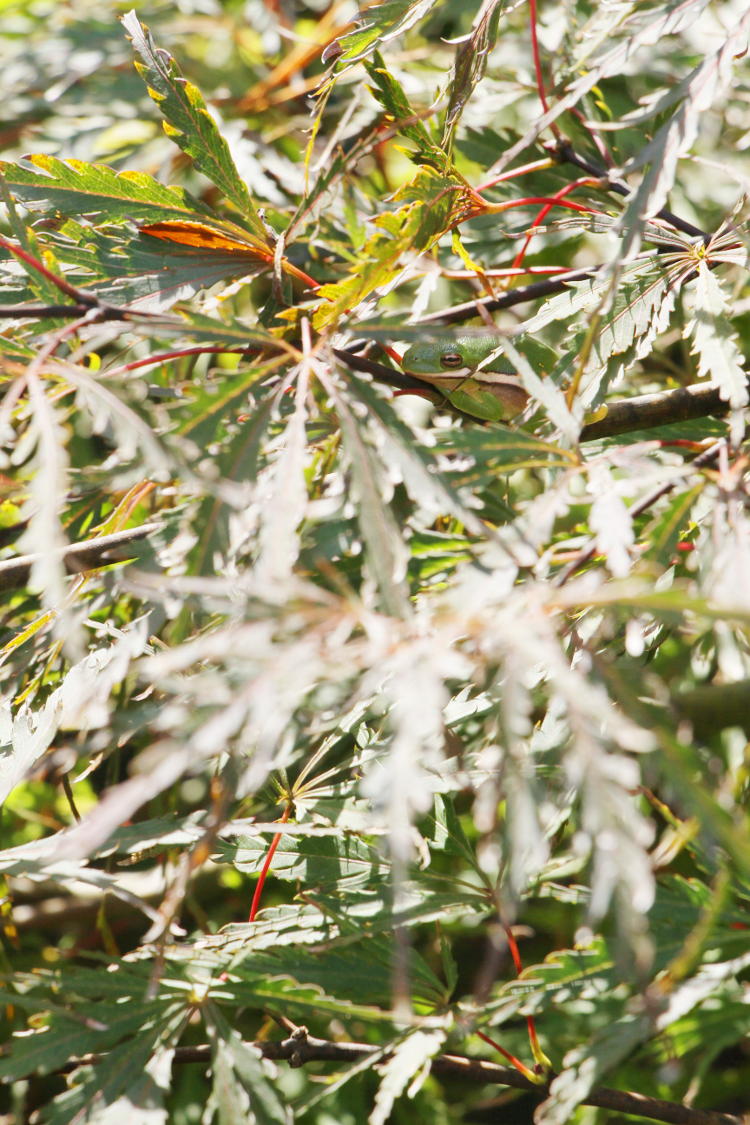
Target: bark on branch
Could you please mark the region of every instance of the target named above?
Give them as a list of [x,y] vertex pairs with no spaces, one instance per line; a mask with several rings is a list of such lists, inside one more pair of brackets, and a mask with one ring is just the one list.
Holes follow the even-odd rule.
[[[606,1087],[595,1087],[582,1104],[634,1115],[671,1125],[748,1125],[750,1118],[714,1111],[697,1109],[672,1102]],[[257,1042],[253,1044],[266,1059],[286,1061],[295,1068],[313,1061],[352,1063],[368,1056],[380,1054],[380,1049],[369,1044],[350,1042],[332,1042],[309,1035],[304,1027],[298,1027],[286,1040],[274,1042]],[[436,1074],[517,1089],[537,1094],[540,1101],[549,1095],[553,1073],[545,1085],[534,1085],[515,1069],[504,1067],[488,1061],[450,1054],[440,1054],[432,1060],[432,1071]],[[213,1056],[210,1045],[176,1047],[174,1059],[176,1063],[210,1063]],[[97,1063],[98,1057],[89,1056],[63,1068],[67,1072],[85,1063]]]

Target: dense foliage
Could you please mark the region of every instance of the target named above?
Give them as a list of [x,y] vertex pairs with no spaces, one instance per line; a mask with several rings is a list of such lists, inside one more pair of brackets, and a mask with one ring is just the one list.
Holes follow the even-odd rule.
[[[391,0],[357,13],[352,4],[156,0],[127,15],[117,3],[10,1],[2,6],[1,320],[0,667],[0,877],[4,882],[2,1122],[258,1123],[505,1122],[734,1121],[749,1107],[750,827],[744,805],[750,762],[750,531],[745,423],[750,325],[746,260],[750,93],[747,0],[516,4],[493,0]],[[488,423],[471,379],[453,395],[397,366],[407,346],[444,344],[490,330],[530,398],[518,418]]]

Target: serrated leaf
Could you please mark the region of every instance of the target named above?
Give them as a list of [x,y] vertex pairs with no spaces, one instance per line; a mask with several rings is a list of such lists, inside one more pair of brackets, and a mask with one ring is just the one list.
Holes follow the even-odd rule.
[[718,50],[706,58],[679,84],[683,100],[679,109],[657,132],[653,138],[625,167],[626,174],[648,164],[648,171],[633,195],[619,222],[619,230],[624,234],[618,255],[622,260],[628,260],[637,250],[640,243],[644,220],[654,215],[663,207],[672,188],[679,159],[689,151],[697,136],[701,115],[706,113],[724,94],[731,81],[737,60],[747,51],[747,38],[750,27],[750,12],[746,12],[733,26]]
[[357,28],[337,41],[337,47],[341,50],[336,55],[338,64],[351,63],[364,57],[377,43],[384,43],[407,30],[431,10],[437,0],[387,0],[383,3],[374,5],[364,12]]
[[536,1111],[535,1116],[540,1125],[568,1125],[575,1110],[604,1075],[629,1054],[648,1037],[651,1031],[651,1021],[648,1015],[642,1014],[635,1015],[627,1014],[612,1023],[602,1032],[597,1033],[586,1046],[569,1053],[564,1060],[562,1072],[553,1079],[550,1088],[550,1095]]
[[131,661],[143,652],[146,645],[145,619],[123,630],[119,638],[110,645],[89,653],[70,668],[60,684],[48,697],[45,703],[35,710],[27,704],[21,707],[6,730],[11,743],[8,751],[0,757],[0,803],[4,801],[45,751],[60,730],[100,729],[108,724],[110,716],[109,699],[113,688],[123,680],[129,671]]
[[63,369],[64,381],[76,389],[76,403],[88,417],[92,432],[98,434],[111,432],[118,443],[119,452],[123,462],[129,461],[139,453],[148,472],[158,479],[166,479],[173,471],[175,459],[161,443],[142,411],[142,405],[138,400],[127,402],[122,388],[116,388],[92,377],[81,366],[67,365]]
[[435,143],[410,104],[402,86],[388,70],[380,54],[376,52],[373,61],[365,64],[365,68],[370,79],[374,84],[372,92],[389,115],[398,124],[399,132],[416,144],[418,151],[414,159],[420,162],[424,160],[443,173],[450,171],[451,162],[445,151]]
[[271,1083],[262,1056],[256,1047],[243,1041],[235,1029],[231,1027],[215,1004],[205,1006],[205,1020],[212,1048],[212,1063],[213,1077],[212,1100],[218,1114],[219,1125],[291,1125],[292,1119],[291,1110]]
[[370,1023],[391,1024],[393,1017],[390,1011],[379,1006],[353,1002],[350,998],[330,995],[317,986],[298,982],[289,971],[272,978],[257,978],[227,981],[222,987],[221,995],[214,993],[217,1000],[223,997],[230,1000],[235,1005],[282,1011],[301,1019],[338,1018],[348,1021],[361,1019]]
[[456,129],[464,109],[485,73],[489,54],[497,39],[499,18],[506,5],[506,0],[484,0],[474,20],[471,35],[458,44],[449,89],[449,93],[441,146],[446,152],[450,151]]
[[589,522],[591,530],[596,537],[597,548],[606,558],[608,568],[615,577],[624,577],[630,572],[631,564],[630,553],[634,543],[634,535],[631,518],[627,506],[619,493],[610,471],[603,465],[591,467],[589,478],[589,487],[594,497],[590,510]]
[[[572,318],[577,314],[605,309],[595,334],[580,387],[580,396],[588,407],[600,401],[612,383],[618,380],[631,365],[649,353],[658,334],[666,330],[678,294],[673,274],[689,267],[687,246],[684,256],[676,255],[670,270],[658,259],[636,263],[625,268],[613,293],[611,277],[571,283],[570,290],[553,298],[524,327],[529,332],[536,332],[555,320]],[[579,331],[569,354],[560,363],[558,373],[574,371],[579,361],[579,353],[588,341],[588,326]]]
[[416,1030],[395,1044],[387,1061],[380,1067],[381,1081],[375,1097],[374,1107],[368,1119],[368,1125],[384,1125],[389,1118],[395,1101],[410,1082],[409,1096],[413,1097],[429,1072],[429,1062],[445,1043],[445,1032],[438,1030],[428,1032]]
[[294,357],[296,353],[284,339],[272,333],[260,324],[248,324],[227,316],[217,317],[207,315],[194,308],[183,308],[178,313],[185,338],[234,347],[262,351],[266,350]]
[[[160,1002],[116,1006],[103,1000],[100,994],[93,993],[97,997],[96,1015],[88,1019],[61,1011],[51,1011],[43,1027],[31,1034],[12,1039],[10,1044],[11,1056],[0,1061],[0,1080],[13,1081],[35,1073],[45,1074],[53,1072],[73,1058],[107,1050],[126,1036],[130,1037],[151,1026],[163,1014],[164,1004]],[[38,1016],[46,1007],[44,1001],[37,998],[32,1006],[32,1013]],[[19,997],[13,997],[11,1001],[19,1005]]]
[[470,467],[462,467],[456,475],[465,484],[475,484],[483,477],[491,473],[504,472],[508,473],[530,468],[568,468],[574,463],[574,458],[570,451],[540,439],[519,429],[498,426],[489,428],[464,428],[438,437],[439,448],[458,450],[473,459],[474,464]]
[[192,159],[197,169],[203,173],[241,213],[244,222],[265,246],[268,241],[268,234],[246,187],[235,166],[228,146],[209,111],[198,88],[182,76],[174,59],[162,48],[156,49],[147,26],[140,22],[135,12],[131,11],[122,18],[123,25],[143,63],[135,64],[148,89],[149,93],[165,118],[164,130]]
[[[217,429],[224,426],[229,415],[241,408],[251,405],[252,416],[240,424],[239,432],[223,444],[216,462],[220,477],[225,481],[251,481],[256,478],[261,445],[271,424],[276,398],[274,394],[268,394],[262,399],[248,399],[249,392],[266,373],[265,368],[251,369],[243,377],[227,379],[218,389],[218,394],[212,397],[206,396],[206,409],[202,412],[191,412],[191,418],[184,428],[184,434],[200,444],[217,438]],[[190,554],[190,568],[192,573],[200,574],[214,571],[216,559],[226,557],[229,546],[229,521],[237,505],[229,505],[226,497],[210,491],[201,502],[199,519],[200,535]]]
[[[611,10],[603,9],[603,27],[598,37],[581,37],[582,47],[577,61],[571,63],[572,84],[543,116],[534,121],[525,134],[504,152],[502,157],[488,170],[488,176],[499,173],[533,144],[546,128],[564,112],[575,105],[605,77],[621,74],[631,64],[632,56],[644,47],[657,43],[666,36],[673,35],[690,27],[709,4],[709,0],[669,0],[659,8],[646,10],[641,14],[642,25],[638,26],[635,20],[625,21],[624,28],[621,24],[622,14],[619,6]],[[590,59],[589,54],[598,47],[604,51]],[[617,31],[619,40],[613,48],[610,40]],[[585,74],[580,76],[582,66]]]
[[[273,250],[263,244],[250,245],[247,240],[252,237],[240,227],[215,216],[193,211],[189,217],[162,219],[162,224],[175,224],[177,231],[182,223],[189,229],[196,226],[202,232],[219,236],[218,247],[185,245],[139,232],[134,236],[131,226],[93,226],[68,220],[57,233],[48,236],[60,261],[78,267],[68,273],[68,279],[95,291],[101,298],[118,304],[133,303],[157,311],[225,280],[254,275],[272,265]],[[230,249],[222,248],[220,239],[226,239]],[[248,340],[252,339],[254,328],[247,329]]]
[[[114,1121],[122,1121],[124,1114],[132,1113],[132,1108],[144,1094],[152,1100],[156,1095],[155,1085],[148,1072],[149,1065],[159,1049],[168,1046],[176,1040],[185,1020],[185,1006],[181,1004],[166,1010],[159,1024],[142,1030],[108,1052],[102,1060],[94,1066],[81,1068],[76,1075],[77,1083],[55,1098],[41,1111],[40,1120],[46,1125],[80,1125],[89,1121],[114,1125]],[[116,1117],[107,1119],[107,1112],[116,1106]]]
[[365,379],[352,378],[350,384],[358,397],[366,404],[369,416],[376,418],[381,425],[382,440],[385,445],[384,454],[389,464],[399,469],[405,487],[420,506],[437,514],[451,513],[477,536],[487,533],[480,521],[458,494],[426,447],[398,415],[389,401],[375,391]]
[[63,161],[44,153],[26,156],[21,163],[0,162],[0,171],[13,195],[32,208],[53,209],[64,215],[103,214],[110,218],[147,220],[205,218],[213,214],[181,188],[164,186],[146,173],[129,171],[117,172],[104,164],[91,164],[71,159]]
[[[251,979],[292,977],[300,987],[316,986],[329,996],[365,1005],[389,1007],[393,984],[393,938],[384,925],[385,935],[368,936],[375,927],[372,923],[367,932],[344,933],[313,949],[302,945],[287,945],[282,949],[248,950],[246,958],[234,958],[232,971],[250,983]],[[413,1002],[430,1010],[445,1002],[445,988],[418,952],[412,949],[409,956],[409,976]]]
[[[309,888],[326,887],[344,880],[351,887],[370,884],[373,879],[388,879],[391,868],[390,862],[375,848],[356,836],[301,839],[283,836],[275,852],[271,872],[277,878],[297,880],[302,879]],[[266,841],[258,837],[249,837],[234,844],[224,843],[222,852],[241,869],[258,870],[267,849]]]
[[713,918],[713,925],[706,937],[712,960],[717,957],[717,950],[724,957],[742,955],[747,951],[746,912],[743,905],[727,906],[718,913],[714,909],[712,888],[698,879],[675,876],[663,876],[658,883],[656,900],[649,914],[653,938],[657,947],[657,966],[666,966],[684,950],[687,937],[693,932],[703,916],[710,912]]
[[304,370],[298,376],[299,382],[295,389],[294,410],[285,417],[279,454],[258,481],[258,488],[262,490],[265,502],[261,511],[257,534],[257,555],[254,567],[254,575],[260,586],[267,588],[271,596],[275,586],[278,590],[292,579],[292,572],[300,552],[300,527],[308,507],[308,491],[304,473],[309,460],[305,423],[307,419],[307,379]]
[[368,565],[375,580],[387,612],[401,618],[409,616],[409,604],[405,583],[408,555],[387,501],[392,487],[367,435],[366,424],[360,424],[343,397],[336,394],[335,405],[341,428],[343,443],[348,459],[357,503],[357,515],[362,536],[367,548]]
[[477,868],[478,864],[474,848],[470,845],[455,809],[455,802],[452,796],[436,794],[434,798],[434,814],[430,818],[431,832],[430,839],[433,847],[446,851],[450,854],[462,857],[469,866]]
[[321,286],[316,292],[323,300],[313,314],[313,325],[319,330],[334,324],[346,313],[362,302],[374,290],[391,282],[403,267],[402,255],[408,251],[427,250],[456,222],[474,211],[475,205],[465,183],[454,174],[439,172],[424,166],[410,184],[399,190],[397,198],[407,201],[395,211],[380,213],[373,222],[375,229],[360,252],[357,264],[349,276],[338,282]]
[[656,559],[663,565],[669,565],[671,561],[681,535],[687,530],[686,525],[692,508],[705,491],[705,482],[701,482],[693,488],[668,499],[662,512],[646,529],[642,537],[647,546],[648,554]]
[[732,409],[738,409],[748,403],[748,384],[738,344],[738,338],[729,321],[729,306],[720,283],[705,261],[698,264],[696,281],[689,288],[689,308],[692,314],[692,318],[686,330],[692,336],[694,344],[693,353],[698,356],[698,372],[700,377],[710,377],[712,384],[718,387],[721,397],[728,402]]

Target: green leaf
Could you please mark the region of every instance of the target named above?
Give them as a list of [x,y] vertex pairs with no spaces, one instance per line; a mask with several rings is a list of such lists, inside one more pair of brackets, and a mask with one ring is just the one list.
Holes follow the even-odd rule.
[[181,188],[164,186],[146,173],[130,171],[117,172],[104,164],[91,164],[71,159],[64,161],[45,154],[26,156],[21,163],[0,162],[0,171],[13,195],[31,207],[73,216],[102,214],[109,219],[154,221],[169,219],[203,219],[214,214]]
[[159,1026],[144,1029],[113,1049],[97,1065],[80,1068],[75,1074],[71,1088],[53,1099],[42,1111],[39,1119],[46,1125],[76,1125],[83,1121],[106,1121],[108,1114],[112,1114],[112,1120],[121,1120],[138,1112],[141,1105],[145,1105],[144,1124],[162,1119],[160,1106],[161,1098],[160,1086],[164,1080],[163,1075],[159,1076],[162,1060],[161,1052],[176,1041],[185,1021],[185,1007],[176,1005],[165,1013]]
[[[257,388],[258,382],[266,377],[273,364],[253,367],[242,373],[233,373],[210,387],[203,388],[195,394],[194,406],[181,432],[201,449],[211,442],[221,441],[221,450],[216,459],[219,481],[242,483],[256,480],[263,439],[267,437],[277,399],[275,392]],[[200,534],[190,554],[191,572],[198,574],[212,572],[216,559],[225,557],[229,544],[229,523],[240,499],[231,505],[219,491],[208,490],[199,507]]]
[[243,222],[265,246],[268,241],[268,234],[246,187],[235,166],[228,146],[207,108],[199,89],[182,75],[173,57],[164,49],[155,47],[149,31],[133,10],[122,18],[123,25],[142,61],[136,66],[152,97],[165,118],[164,127],[166,132],[192,159],[197,169],[203,173],[240,212]]
[[651,1021],[647,1014],[628,1014],[613,1023],[584,1047],[569,1053],[564,1060],[564,1069],[552,1080],[549,1096],[537,1111],[537,1119],[541,1125],[568,1125],[577,1106],[583,1102],[593,1087],[601,1081],[602,1076],[606,1074],[647,1038],[651,1031]]
[[394,211],[380,213],[373,221],[375,231],[367,240],[350,275],[341,281],[321,286],[316,293],[324,302],[317,307],[313,315],[314,327],[319,330],[334,324],[346,313],[362,302],[374,290],[389,283],[402,270],[402,255],[409,250],[428,250],[472,205],[466,184],[456,174],[439,172],[424,166],[412,181],[397,194],[397,198],[406,200],[403,206]]
[[286,1012],[291,1017],[309,1021],[334,1019],[353,1020],[362,1020],[369,1024],[390,1024],[393,1018],[391,1012],[378,1005],[354,1002],[347,997],[327,994],[319,987],[298,981],[289,970],[275,977],[250,977],[228,981],[221,987],[221,993],[214,992],[214,997],[217,1002],[223,998],[234,1006],[249,1006],[263,1010],[269,1009]]
[[365,379],[352,377],[349,384],[367,409],[368,418],[375,419],[380,423],[380,439],[384,449],[383,454],[388,470],[398,470],[409,493],[419,505],[443,514],[451,514],[475,534],[484,535],[484,528],[459,494],[433,454],[396,412],[391,403],[374,389]]
[[334,402],[341,428],[344,447],[350,466],[354,494],[358,500],[357,509],[360,530],[367,549],[367,562],[381,595],[385,610],[397,617],[406,618],[409,614],[408,597],[404,580],[408,558],[390,507],[383,499],[390,493],[390,485],[365,427],[360,425],[349,404],[337,393]]
[[244,1042],[238,1033],[228,1022],[216,1005],[210,1003],[204,1006],[204,1017],[212,1048],[213,1085],[210,1103],[217,1112],[219,1125],[291,1125],[292,1119],[291,1110],[271,1083],[260,1052],[252,1045]]
[[705,483],[701,482],[693,488],[668,499],[662,512],[644,530],[642,537],[647,546],[648,555],[658,560],[661,565],[671,565],[679,540],[686,535],[691,511],[705,491]]
[[369,7],[364,11],[356,29],[341,37],[337,42],[338,50],[335,55],[339,66],[344,63],[351,63],[364,57],[377,44],[384,43],[412,27],[434,6],[436,0],[386,0],[386,2]]
[[718,387],[722,398],[726,400],[733,409],[738,409],[748,403],[748,381],[738,343],[738,338],[729,321],[729,304],[720,283],[705,261],[698,263],[696,280],[689,287],[689,306],[692,317],[687,329],[694,341],[694,352],[698,357],[700,378],[710,377],[712,383]]
[[[394,957],[393,937],[390,931],[383,936],[369,936],[368,932],[351,929],[350,933],[343,933],[315,949],[299,945],[263,950],[248,949],[246,956],[233,959],[231,972],[250,984],[256,980],[292,977],[299,987],[315,986],[328,996],[374,1007],[389,1008],[393,991]],[[418,952],[412,949],[409,953],[409,980],[413,1002],[429,1012],[446,1002],[445,987]]]
[[648,166],[620,221],[620,228],[624,233],[619,253],[625,261],[638,250],[644,217],[655,214],[664,205],[673,186],[679,159],[691,149],[697,135],[701,118],[725,93],[732,81],[738,59],[745,49],[750,25],[750,11],[746,13],[726,32],[717,49],[709,54],[679,84],[677,90],[671,90],[651,111],[660,113],[680,95],[681,101],[679,108],[659,129],[654,136],[625,167],[625,173],[631,173],[637,168]]
[[485,429],[472,427],[454,431],[439,439],[439,446],[446,449],[454,448],[471,457],[473,463],[456,471],[456,476],[464,485],[475,484],[484,477],[497,472],[510,472],[532,468],[566,468],[572,466],[573,458],[569,450],[540,439],[519,429],[498,426]]
[[[137,1036],[138,1032],[154,1026],[164,1014],[164,1002],[155,1002],[115,1006],[114,998],[108,1003],[98,996],[95,1014],[85,1019],[75,1014],[59,1010],[50,1012],[42,1029],[30,1036],[20,1037],[11,1041],[11,1056],[0,1061],[0,1079],[12,1081],[34,1073],[51,1073],[64,1065],[72,1058],[108,1050],[125,1037]],[[6,999],[18,1004],[19,998],[6,993]],[[28,1006],[38,1015],[40,1007]],[[80,991],[78,998],[87,994]],[[77,999],[75,992],[70,1000]]]
[[409,102],[402,85],[388,70],[380,54],[376,52],[374,59],[370,62],[365,63],[365,68],[370,79],[373,83],[372,92],[388,114],[397,124],[400,133],[414,143],[418,150],[414,158],[417,163],[425,162],[444,173],[448,173],[451,168],[451,161],[444,150],[434,141]]
[[441,146],[446,152],[450,151],[456,130],[464,110],[487,69],[488,57],[497,40],[499,19],[507,5],[506,0],[490,0],[489,4],[483,3],[475,19],[471,36],[458,44],[451,79]]
[[[387,879],[391,869],[389,861],[382,856],[376,848],[357,836],[301,838],[283,835],[275,852],[271,871],[276,878],[302,880],[309,889],[327,887],[341,881],[351,888],[361,885],[369,885],[373,879]],[[242,870],[257,871],[260,867],[267,849],[267,842],[258,837],[249,837],[232,844],[224,843],[223,854]]]
[[428,1032],[417,1030],[412,1032],[395,1044],[392,1053],[380,1069],[381,1081],[375,1097],[374,1107],[368,1119],[368,1125],[384,1125],[389,1118],[395,1101],[403,1092],[409,1082],[409,1097],[413,1097],[429,1072],[429,1063],[442,1047],[446,1037],[445,1032],[438,1030]]

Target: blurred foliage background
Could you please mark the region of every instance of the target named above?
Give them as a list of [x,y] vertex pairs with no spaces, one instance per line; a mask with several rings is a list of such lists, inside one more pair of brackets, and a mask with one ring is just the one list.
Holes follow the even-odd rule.
[[[750,17],[742,0],[605,4],[390,0],[380,5],[226,2],[1,2],[0,422],[0,860],[2,937],[1,1122],[270,1123],[503,1122],[738,1121],[748,1108],[748,765],[750,566],[745,418],[750,327],[746,259],[750,89],[746,56]],[[402,372],[397,359],[414,342],[446,346],[492,332],[530,399],[518,418],[488,425],[450,391]]]

